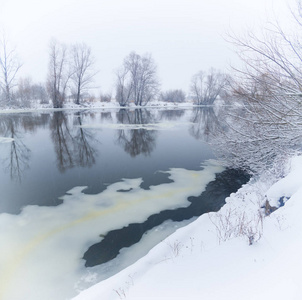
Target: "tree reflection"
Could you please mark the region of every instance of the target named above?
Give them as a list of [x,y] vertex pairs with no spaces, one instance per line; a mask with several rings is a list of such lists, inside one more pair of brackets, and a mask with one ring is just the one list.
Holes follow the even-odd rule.
[[111,112],[101,112],[100,117],[101,115],[101,120],[112,121],[112,116]]
[[[142,128],[137,128],[133,129],[122,129],[118,130],[117,138],[117,142],[124,148],[125,152],[129,153],[132,158],[140,154],[149,155],[156,148],[156,143],[157,131],[153,130],[149,130]],[[119,123],[124,124],[131,124],[135,125],[144,124],[149,124],[155,121],[154,117],[151,112],[144,109],[136,109],[133,111],[129,111],[122,108],[117,114],[117,119]]]
[[0,123],[0,135],[8,138],[12,138],[12,142],[10,142],[9,149],[7,157],[3,159],[3,162],[5,171],[9,173],[11,179],[21,182],[24,171],[29,168],[30,150],[22,141],[22,135],[20,131],[20,127],[22,123],[20,117],[6,116],[2,116]]
[[80,113],[75,114],[77,115],[78,126],[75,127],[75,139],[77,143],[77,149],[75,157],[76,159],[76,163],[78,166],[85,167],[91,167],[94,163],[95,165],[95,159],[97,152],[95,148],[93,148],[91,144],[95,141],[95,140],[91,132],[87,129],[85,129],[81,127],[82,123],[82,118],[80,114]]
[[25,132],[36,132],[37,128],[41,127],[45,127],[44,128],[49,124],[50,116],[50,115],[45,113],[43,114],[36,114],[38,115],[32,114],[27,114],[23,116],[22,116],[21,120],[22,126]]
[[76,117],[73,125],[70,120],[69,120],[71,116],[67,115],[62,112],[55,112],[50,123],[51,132],[51,136],[54,143],[56,156],[57,156],[57,165],[60,172],[64,172],[68,169],[76,166],[87,167],[85,166],[91,167],[95,163],[96,149],[91,145],[94,140],[92,135],[89,130],[81,128],[82,122],[82,117],[79,112],[75,114]]
[[209,141],[210,137],[210,135],[214,135],[220,128],[221,130],[221,124],[213,108],[214,107],[198,107],[193,109],[191,120],[193,124],[190,128],[189,130],[192,135],[193,136],[197,139],[202,139],[206,141]]
[[165,110],[159,111],[159,119],[162,120],[167,120],[171,121],[180,119],[184,114],[186,112],[183,110],[178,110],[172,109],[174,110],[169,109],[171,110]]
[[73,142],[73,138],[69,128],[66,116],[61,112],[55,112],[51,121],[50,125],[51,131],[52,129],[51,136],[55,147],[55,151],[57,158],[57,163],[58,169],[62,172],[69,168],[71,168],[74,166],[73,157],[71,150]]

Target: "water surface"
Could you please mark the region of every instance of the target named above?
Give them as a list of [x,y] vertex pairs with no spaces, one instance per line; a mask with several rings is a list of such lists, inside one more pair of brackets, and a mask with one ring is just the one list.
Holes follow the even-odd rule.
[[0,178],[0,235],[0,299],[69,299],[81,290],[116,273],[139,258],[155,245],[178,228],[192,221],[196,217],[208,211],[217,211],[224,203],[225,198],[249,179],[240,171],[225,169],[215,161],[212,150],[207,143],[209,133],[220,126],[213,109],[206,108],[191,110],[124,110],[7,114],[0,116],[0,155],[1,159]]

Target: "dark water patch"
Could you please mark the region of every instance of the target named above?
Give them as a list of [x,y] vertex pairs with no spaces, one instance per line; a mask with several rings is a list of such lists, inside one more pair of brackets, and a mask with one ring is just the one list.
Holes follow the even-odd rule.
[[289,197],[283,196],[281,198],[280,197],[278,201],[279,207],[280,207],[284,206],[286,201],[290,198]]
[[116,191],[119,192],[123,192],[121,193],[127,192],[129,192],[134,189],[132,188],[128,189],[121,189]]
[[150,186],[156,186],[165,183],[170,183],[174,181],[169,178],[170,174],[169,173],[159,172],[155,172],[152,176],[145,177],[144,176],[143,181],[140,186],[142,189],[149,190],[150,188]]
[[145,233],[168,220],[178,222],[191,219],[191,218],[199,216],[205,213],[218,211],[225,203],[225,199],[232,193],[235,192],[250,179],[249,175],[243,171],[231,169],[228,169],[216,175],[215,180],[209,183],[203,193],[197,197],[189,197],[188,200],[190,203],[189,207],[180,208],[173,210],[165,210],[157,214],[151,215],[144,223],[134,223],[122,228],[108,232],[106,235],[101,235],[104,237],[102,241],[91,246],[85,253],[83,257],[86,267],[91,267],[105,263],[117,257],[122,248],[129,247],[139,242]]

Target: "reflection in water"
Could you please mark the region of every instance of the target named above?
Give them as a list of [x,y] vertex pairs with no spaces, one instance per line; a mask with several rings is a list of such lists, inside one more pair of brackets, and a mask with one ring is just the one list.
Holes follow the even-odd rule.
[[23,143],[21,133],[20,135],[19,128],[21,124],[20,119],[21,118],[9,116],[2,116],[0,123],[0,136],[8,137],[12,139],[7,156],[7,157],[3,159],[3,163],[5,171],[9,173],[11,179],[21,182],[24,171],[29,168],[30,151],[28,147]]
[[60,171],[63,172],[68,168],[73,168],[73,156],[71,152],[71,146],[73,142],[73,138],[67,123],[67,119],[66,115],[61,112],[54,113],[50,123],[51,132],[51,136],[54,143],[57,160],[57,165]]
[[[141,128],[139,129],[129,129],[131,130],[122,129],[118,130],[117,135],[117,143],[122,146],[125,152],[129,153],[132,158],[140,154],[149,155],[154,150],[156,145],[156,141],[157,131],[151,130],[146,130]],[[155,120],[151,112],[144,109],[137,109],[130,111],[123,109],[117,113],[117,118],[119,123],[124,124],[149,124],[154,122]]]
[[[83,128],[79,126],[72,126],[69,121],[69,116],[61,112],[55,112],[51,120],[50,124],[51,132],[51,136],[54,143],[55,150],[57,158],[57,166],[61,173],[68,169],[77,166],[85,167],[86,166],[91,167],[95,163],[95,159],[96,151],[91,144],[94,139],[92,134],[88,130]],[[78,112],[76,115],[76,125],[82,125],[82,118]]]
[[193,124],[190,129],[190,133],[197,139],[202,139],[206,141],[209,141],[211,133],[212,135],[214,134],[220,129],[221,125],[219,119],[216,115],[214,110],[213,107],[198,107],[193,109],[192,114],[191,121]]
[[91,167],[94,163],[95,165],[95,157],[97,153],[96,149],[92,147],[92,142],[96,141],[95,140],[91,132],[88,130],[81,127],[82,123],[82,118],[80,114],[81,113],[77,113],[78,126],[76,126],[75,139],[77,143],[76,160],[76,165],[83,167]]
[[30,114],[26,114],[21,117],[20,121],[21,125],[25,132],[28,132],[33,133],[37,131],[39,127],[40,128],[45,128],[49,123],[50,118],[50,114],[43,113],[41,114],[34,115]]
[[112,119],[112,115],[111,112],[101,112],[100,114],[101,120],[103,120],[111,122],[113,118]]
[[159,111],[159,118],[162,122],[162,120],[166,120],[173,121],[178,120],[185,114],[185,110],[173,110],[169,109],[171,110],[165,110]]
[[[76,294],[75,287],[86,287],[119,271],[132,262],[173,231],[175,226],[183,226],[179,220],[187,219],[210,210],[217,210],[224,203],[224,197],[244,182],[236,179],[241,176],[233,172],[209,161],[200,171],[200,163],[213,158],[212,152],[204,142],[193,138],[188,133],[188,113],[182,110],[164,111],[139,109],[131,111],[92,112],[53,112],[49,114],[24,114],[0,116],[0,136],[14,139],[12,143],[0,145],[1,159],[5,158],[6,165],[12,176],[20,180],[29,164],[21,186],[13,182],[0,170],[1,195],[0,200],[0,223],[1,248],[0,265],[0,299],[7,295],[11,299],[69,299]],[[215,117],[209,109],[195,109],[193,121],[193,132],[204,132],[195,136],[201,138],[219,123],[217,117],[212,124],[210,118]],[[81,259],[88,248],[85,257],[87,266],[107,262],[92,268],[85,268],[85,261]],[[164,119],[168,121],[158,124],[164,126],[135,126],[157,123]],[[176,123],[182,124],[181,128],[167,126]],[[102,140],[102,155],[98,155],[99,145]],[[100,122],[104,125],[121,125],[97,127]],[[150,130],[159,127],[160,131]],[[124,247],[132,245],[128,250]],[[117,255],[116,259],[108,261]],[[69,274],[63,277],[59,274]]]

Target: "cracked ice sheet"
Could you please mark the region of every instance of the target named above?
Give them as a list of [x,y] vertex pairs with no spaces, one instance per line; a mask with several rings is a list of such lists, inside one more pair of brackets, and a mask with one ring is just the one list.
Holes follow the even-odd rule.
[[[141,179],[126,179],[108,186],[106,190],[96,195],[87,195],[82,193],[83,187],[75,187],[62,197],[63,204],[53,207],[26,206],[19,215],[0,214],[0,300],[39,299],[68,299],[76,294],[76,289],[81,289],[81,281],[87,281],[83,286],[87,287],[91,272],[84,267],[84,262],[81,258],[89,246],[101,240],[99,235],[126,226],[131,223],[143,222],[151,215],[166,209],[174,209],[178,207],[185,207],[189,205],[187,197],[200,195],[210,181],[214,180],[216,173],[223,171],[223,168],[213,161],[209,161],[200,172],[183,169],[172,169],[168,172],[173,182],[150,187],[150,191],[140,188]],[[117,191],[126,190],[133,188],[128,193]]]

